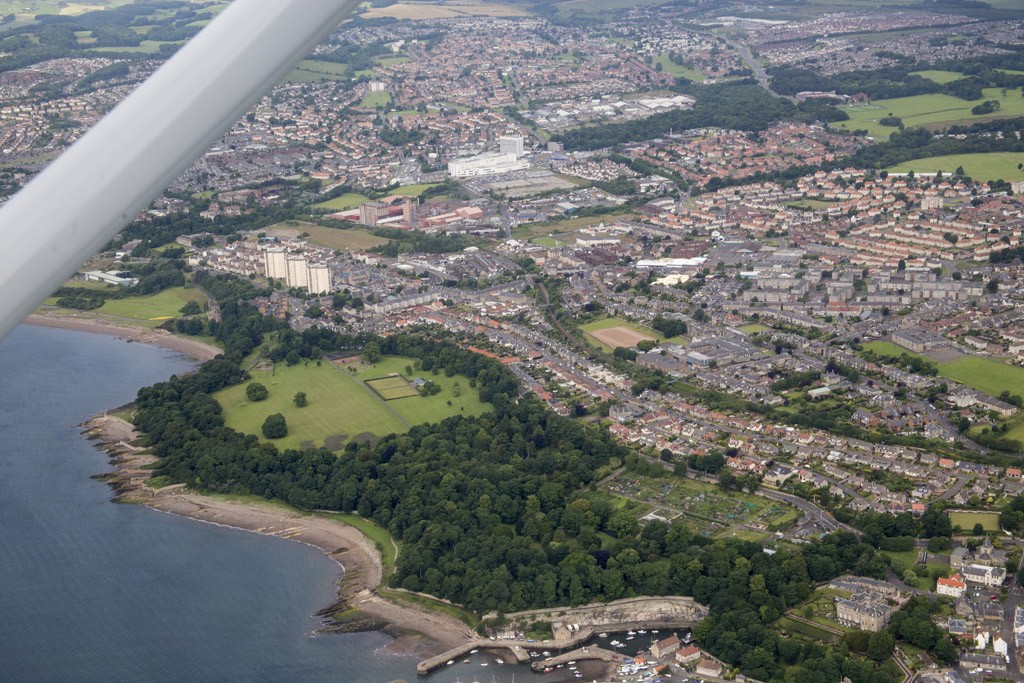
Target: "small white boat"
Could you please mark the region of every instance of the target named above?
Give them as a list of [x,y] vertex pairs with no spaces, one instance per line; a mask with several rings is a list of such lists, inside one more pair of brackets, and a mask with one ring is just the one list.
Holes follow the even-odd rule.
[[469,654],[476,654],[478,651],[478,649],[474,649],[470,650]]
[[607,638],[609,634],[605,633],[599,633],[598,636],[602,638]]

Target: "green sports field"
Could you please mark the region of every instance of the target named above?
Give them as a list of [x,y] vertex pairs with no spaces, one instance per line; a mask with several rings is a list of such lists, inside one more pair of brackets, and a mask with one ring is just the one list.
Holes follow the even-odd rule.
[[372,108],[384,107],[391,103],[392,99],[391,95],[385,91],[380,91],[378,92],[368,93],[363,99],[360,104],[361,107]]
[[980,523],[986,531],[998,532],[1000,530],[999,523],[999,514],[995,512],[951,511],[948,514],[952,525],[955,526],[959,525],[963,530],[969,532],[973,529],[974,525]]
[[654,64],[661,64],[664,71],[674,76],[683,77],[698,83],[702,82],[707,77],[701,71],[677,64],[670,60],[668,53],[659,55]]
[[912,75],[917,75],[941,84],[947,83],[964,78],[965,74],[959,72],[939,70],[925,70],[921,71],[911,72]]
[[[956,381],[982,392],[998,397],[1002,392],[1021,393],[1021,387],[1024,387],[1024,368],[1004,363],[994,359],[975,356],[965,356],[955,360],[938,363],[939,375]],[[885,356],[897,357],[905,353],[911,356],[926,357],[912,352],[890,342],[884,341],[875,341],[863,345],[863,348]]]
[[908,161],[888,169],[889,172],[904,173],[912,170],[916,173],[934,173],[938,171],[948,174],[962,166],[966,175],[978,181],[1001,180],[1009,181],[1024,180],[1024,170],[1017,167],[1024,162],[1024,153],[994,152],[992,153],[960,154],[925,158]]
[[[1019,89],[1008,90],[1004,97],[1000,88],[988,88],[983,90],[983,99],[968,102],[946,94],[930,94],[874,101],[867,104],[846,105],[841,108],[850,116],[850,120],[834,123],[833,127],[849,130],[867,130],[870,136],[880,139],[886,139],[898,128],[880,125],[879,120],[890,115],[900,117],[906,127],[927,125],[937,127],[949,126],[962,121],[978,121],[1002,118],[1024,116],[1024,100]],[[992,115],[973,115],[971,109],[987,100],[997,100],[1001,108]]]
[[1004,391],[1009,391],[1013,393],[1021,393],[1024,386],[1024,368],[1003,363],[987,358],[968,356],[957,360],[939,364],[939,371],[940,375],[960,382],[978,390],[997,397]]
[[[468,378],[457,375],[447,378],[443,371],[435,375],[428,371],[420,371],[414,370],[411,376],[406,373],[406,367],[415,365],[415,360],[398,357],[387,357],[372,366],[362,366],[354,376],[362,382],[395,373],[411,380],[417,377],[434,382],[441,387],[441,393],[425,398],[418,395],[402,398],[395,398],[387,401],[387,405],[411,425],[437,422],[456,414],[474,416],[484,413],[489,409],[488,405],[480,401],[477,390],[470,387]],[[459,389],[454,388],[457,382]]]
[[375,379],[369,379],[365,380],[365,384],[386,401],[391,400],[410,397],[418,395],[418,391],[405,379],[399,375],[393,374],[391,375],[382,377]]

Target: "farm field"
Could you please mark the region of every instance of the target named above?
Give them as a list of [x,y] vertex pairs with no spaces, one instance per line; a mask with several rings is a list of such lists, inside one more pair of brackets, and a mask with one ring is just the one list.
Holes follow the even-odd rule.
[[1024,180],[1024,170],[1018,168],[1018,164],[1024,163],[1024,154],[1007,152],[961,154],[915,159],[889,168],[888,172],[903,173],[913,171],[917,173],[934,173],[938,171],[949,174],[962,165],[966,175],[978,181],[999,180],[1011,181]]
[[202,306],[207,302],[207,298],[199,290],[176,287],[149,296],[110,300],[95,311],[101,314],[136,320],[145,326],[156,327],[169,318],[177,317],[181,308],[189,301],[195,301]]
[[365,230],[359,229],[341,229],[319,226],[303,227],[303,231],[309,233],[308,241],[315,244],[342,251],[363,251],[386,243],[390,240],[376,236]]
[[417,20],[455,18],[469,16],[485,16],[502,17],[529,16],[529,12],[514,6],[498,4],[457,4],[453,3],[441,5],[422,3],[398,3],[384,7],[372,7],[360,16],[369,19],[384,17],[393,17],[397,19],[406,19]]
[[627,474],[612,480],[602,487],[611,493],[642,501],[654,507],[654,513],[666,518],[671,518],[680,514],[701,521],[701,527],[714,536],[736,525],[750,525],[767,530],[784,529],[797,520],[798,512],[788,505],[752,495],[734,491],[724,492],[714,485],[678,477],[670,477],[655,479]]
[[965,531],[969,533],[973,529],[974,525],[980,523],[986,531],[999,532],[999,514],[995,512],[950,511],[948,513],[951,523],[954,527],[958,525]]
[[182,45],[185,41],[166,41],[142,40],[139,46],[115,47],[104,47],[90,48],[89,51],[98,53],[113,52],[138,53],[150,54],[159,52],[161,46],[165,44],[172,45]]
[[947,83],[964,78],[965,74],[959,72],[939,70],[924,70],[922,71],[911,72],[911,75],[917,75],[935,82],[941,84]]
[[480,401],[477,389],[469,387],[469,379],[459,375],[447,378],[442,371],[435,375],[428,371],[418,371],[414,370],[411,377],[406,373],[406,366],[414,366],[415,360],[398,357],[386,357],[372,366],[366,365],[358,368],[354,376],[363,382],[396,373],[410,380],[417,377],[432,381],[441,387],[441,393],[425,398],[417,394],[406,398],[395,398],[387,401],[388,406],[411,425],[436,422],[457,414],[472,416],[480,415],[489,409],[488,405]]
[[347,193],[330,200],[313,205],[316,209],[328,209],[332,211],[342,211],[354,208],[370,200],[364,195],[356,193]]
[[[943,94],[929,94],[875,101],[868,104],[845,105],[841,107],[850,117],[848,121],[837,122],[832,126],[849,130],[867,130],[868,134],[878,139],[887,139],[892,132],[896,132],[898,128],[880,125],[878,120],[891,114],[900,117],[906,127],[926,125],[937,127],[947,126],[962,121],[978,121],[1019,116],[1024,116],[1024,100],[1019,89],[1008,90],[1004,97],[1000,88],[985,88],[982,99],[968,102],[952,96]],[[989,115],[973,115],[971,109],[987,100],[997,100],[1001,106],[996,113]]]

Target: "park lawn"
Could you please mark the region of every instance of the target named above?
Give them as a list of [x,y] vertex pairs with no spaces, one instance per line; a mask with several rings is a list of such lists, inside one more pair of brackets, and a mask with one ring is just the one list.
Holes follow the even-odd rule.
[[96,311],[101,314],[136,320],[145,326],[156,327],[166,320],[180,315],[180,310],[188,301],[195,301],[202,307],[207,303],[207,297],[198,290],[176,287],[148,296],[109,300]]
[[897,358],[904,354],[924,358],[924,356],[915,353],[892,342],[886,341],[874,341],[863,344],[862,348],[873,352],[879,355]]
[[426,183],[424,184],[418,184],[401,186],[390,193],[393,195],[407,195],[419,197],[421,195],[426,191],[440,184],[441,183]]
[[[215,397],[223,408],[225,423],[236,430],[262,437],[261,428],[266,417],[275,413],[283,414],[289,427],[287,436],[271,441],[281,449],[324,445],[325,439],[333,436],[332,450],[340,450],[343,441],[367,432],[379,437],[406,430],[406,425],[390,410],[384,402],[359,382],[331,364],[307,362],[290,367],[280,364],[273,370],[255,370],[251,372],[252,380],[264,384],[270,392],[268,398],[259,402],[249,402],[245,394],[247,382],[216,392]],[[294,406],[293,399],[298,391],[307,393],[308,405],[302,409]]]
[[761,324],[750,324],[739,327],[739,329],[744,332],[748,334],[756,334],[762,332],[770,331],[771,328]]
[[939,374],[943,377],[955,380],[975,389],[997,397],[1004,391],[1019,393],[1024,385],[1024,368],[1010,365],[991,359],[971,356],[952,361],[939,364]]
[[1024,180],[1024,168],[1018,168],[1018,164],[1024,164],[1024,154],[1008,152],[959,154],[922,158],[908,161],[886,169],[892,173],[906,173],[910,171],[917,173],[934,173],[941,171],[948,176],[959,167],[963,168],[965,175],[979,181],[1001,180],[1010,181]]
[[375,60],[381,67],[390,67],[410,62],[410,58],[407,56],[395,56],[391,57],[380,57]]
[[668,53],[663,53],[654,60],[654,65],[661,64],[664,71],[676,77],[682,77],[695,82],[700,83],[706,79],[706,75],[698,70],[674,63],[669,57]]
[[382,108],[391,103],[392,99],[391,95],[387,91],[370,92],[364,97],[359,106],[366,108]]
[[835,205],[834,201],[823,200],[814,198],[804,198],[804,199],[788,202],[787,205],[799,209],[808,209],[815,210],[829,207]]
[[964,78],[965,74],[959,72],[940,70],[922,70],[924,71],[909,72],[913,75],[917,75],[940,84],[944,84]]
[[1000,532],[999,519],[999,513],[993,512],[951,511],[948,513],[951,523],[954,527],[959,525],[963,531],[970,533],[975,524],[980,523],[986,531],[996,532]]
[[548,236],[549,237],[540,237],[530,241],[534,244],[554,248],[558,248],[565,245],[565,243],[552,237]]
[[313,205],[313,208],[322,209],[328,209],[332,211],[343,211],[357,207],[364,203],[368,202],[369,198],[364,195],[356,193],[346,193],[330,200]]
[[[967,101],[946,94],[930,94],[879,100],[866,104],[845,105],[841,107],[850,117],[849,121],[838,122],[831,125],[848,130],[865,130],[873,137],[886,140],[892,132],[896,132],[899,128],[880,125],[878,120],[891,114],[901,118],[906,127],[929,125],[933,127],[942,127],[952,125],[958,122],[976,120],[980,121],[1019,116],[1024,116],[1024,99],[1019,88],[1008,90],[1004,97],[1000,88],[985,88],[981,100]],[[1001,106],[997,112],[987,115],[976,115],[971,113],[971,109],[987,100],[997,100]]]
[[378,237],[363,229],[342,229],[319,226],[304,227],[304,231],[309,234],[307,241],[332,249],[344,251],[362,251],[390,242],[385,238]]
[[[477,416],[489,410],[489,406],[481,401],[477,389],[469,387],[469,379],[460,375],[446,377],[443,371],[435,375],[428,371],[420,371],[414,370],[411,378],[406,371],[406,366],[415,366],[415,360],[401,357],[386,357],[373,365],[365,365],[356,371],[355,377],[362,382],[396,373],[410,380],[417,377],[432,381],[441,387],[441,392],[431,397],[414,396],[387,401],[387,405],[411,425],[437,422],[454,415]],[[454,396],[453,388],[457,381],[460,387],[460,396]]]

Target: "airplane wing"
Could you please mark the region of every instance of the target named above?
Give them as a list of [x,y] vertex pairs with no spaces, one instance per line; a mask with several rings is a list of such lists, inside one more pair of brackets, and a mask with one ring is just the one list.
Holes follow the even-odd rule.
[[236,0],[85,135],[0,208],[0,253],[6,254],[7,267],[0,269],[0,339],[4,336],[143,209],[345,18],[361,0]]

